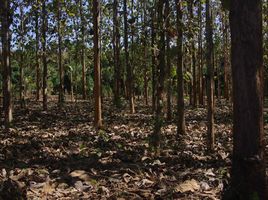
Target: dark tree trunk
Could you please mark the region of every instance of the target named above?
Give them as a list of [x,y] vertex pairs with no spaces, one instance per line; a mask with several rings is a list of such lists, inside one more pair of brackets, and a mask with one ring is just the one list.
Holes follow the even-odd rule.
[[127,75],[127,90],[129,101],[130,111],[131,113],[135,113],[134,101],[133,92],[133,70],[131,65],[129,61],[129,56],[128,39],[128,27],[127,10],[127,0],[124,0],[124,38],[125,56],[126,67]]
[[[40,9],[36,9],[35,14],[35,26],[36,42],[35,56],[36,62],[36,101],[39,101],[40,97],[40,70],[39,53],[39,42],[40,38],[39,33],[39,12],[38,10]],[[36,1],[36,4],[37,8],[40,8],[38,1]]]
[[48,22],[47,18],[46,1],[47,0],[43,0],[42,5],[42,49],[43,69],[43,85],[42,89],[43,101],[43,110],[47,111],[47,100],[48,96],[47,91],[47,78],[48,74],[47,63],[47,54],[46,50],[47,40],[46,34],[47,30],[47,26]]
[[57,12],[58,24],[58,57],[59,77],[60,81],[59,88],[59,97],[58,102],[60,107],[62,107],[64,102],[64,85],[63,87],[64,71],[62,61],[62,41],[61,18],[61,3],[62,2],[58,1],[58,14]]
[[233,81],[233,105],[234,117],[233,136],[234,141],[231,180],[231,190],[226,193],[225,199],[247,200],[256,199],[264,200],[268,199],[266,184],[265,155],[265,144],[263,124],[263,74],[264,70],[263,63],[262,14],[262,0],[249,1],[241,0],[233,0],[231,3],[230,15],[231,37],[231,57]]
[[212,18],[210,4],[210,0],[206,0],[206,62],[208,70],[207,93],[207,108],[208,112],[207,117],[207,128],[208,126],[207,133],[207,140],[208,150],[212,151],[213,150],[214,150],[215,141],[214,126],[214,79],[213,58],[213,43]]
[[200,105],[202,105],[204,104],[203,99],[203,86],[202,88],[203,82],[203,52],[202,35],[202,3],[203,2],[199,1],[198,12],[199,27],[198,42],[198,73],[197,86],[198,100]]
[[10,54],[10,50],[11,34],[9,29],[11,21],[10,1],[8,0],[3,0],[0,7],[1,11],[1,22],[2,27],[1,30],[2,36],[1,34],[2,44],[2,57],[3,77],[3,106],[4,114],[5,126],[8,128],[13,119],[12,110],[12,106],[11,77],[11,73]]
[[20,107],[23,108],[26,106],[25,103],[25,95],[24,70],[24,46],[25,40],[24,42],[25,28],[25,18],[24,13],[23,6],[21,3],[19,7],[20,13],[20,24],[19,31],[20,37],[19,41],[20,51],[20,59],[19,63],[20,67],[19,91],[20,97]]
[[192,77],[193,77],[190,88],[191,89],[190,98],[191,99],[190,102],[195,108],[197,104],[196,81],[196,60],[195,43],[195,38],[194,33],[195,35],[193,28],[194,24],[193,23],[194,18],[193,13],[193,0],[189,0],[188,2],[187,0],[188,6],[189,16],[191,23],[190,22],[191,30],[190,28],[191,38],[190,37],[191,45],[191,55]]
[[100,128],[102,125],[102,118],[101,99],[101,77],[100,58],[100,36],[99,32],[100,20],[100,4],[99,0],[93,0],[93,18],[94,38],[94,98],[95,102],[94,123],[96,128]]
[[177,105],[178,114],[177,129],[177,135],[181,135],[185,134],[185,123],[184,104],[184,89],[183,70],[183,59],[182,59],[183,31],[182,16],[181,4],[181,0],[175,0],[176,4],[177,20],[176,19],[178,37],[177,40],[177,51],[178,49],[177,56],[177,90],[178,94]]
[[227,15],[227,11],[225,11],[223,18],[223,33],[224,53],[224,96],[226,100],[229,100],[229,82],[230,76],[229,69],[229,65],[228,56],[229,58],[228,49],[228,32]]
[[155,99],[156,94],[155,90],[156,86],[156,63],[157,65],[156,49],[155,45],[156,45],[155,41],[156,41],[155,22],[155,10],[153,6],[151,13],[151,46],[152,64],[152,111],[155,112],[156,104],[156,97]]
[[157,154],[159,153],[161,140],[161,129],[163,125],[163,95],[164,91],[165,69],[165,64],[166,66],[165,59],[165,33],[164,12],[164,1],[160,0],[159,0],[157,6],[158,22],[157,26],[159,35],[158,46],[159,51],[158,56],[157,74],[156,95],[156,110],[154,122],[154,128],[153,132],[151,136],[151,146],[153,147]]
[[[172,104],[171,100],[172,90],[172,85],[171,68],[171,62],[170,53],[171,55],[170,48],[170,42],[171,38],[170,37],[170,33],[167,31],[166,32],[166,51],[167,77],[167,119],[169,122],[172,118]],[[171,16],[170,15],[170,7],[169,2],[170,1],[166,0],[165,10],[166,26],[166,30],[168,30],[170,29],[170,20]]]
[[114,22],[113,29],[113,41],[114,59],[114,84],[115,82],[114,91],[114,102],[117,107],[120,106],[120,98],[121,80],[121,75],[120,56],[120,37],[119,28],[118,11],[118,0],[114,0],[113,9],[113,24]]
[[144,82],[144,92],[145,104],[148,105],[148,75],[147,58],[147,41],[148,37],[146,28],[147,20],[147,14],[146,9],[147,11],[147,4],[145,0],[143,3],[143,16],[143,31],[144,35],[143,36],[143,43],[144,63],[144,74],[143,72],[144,78],[143,76]]
[[82,42],[81,51],[81,56],[82,74],[82,96],[83,100],[85,100],[87,96],[87,92],[86,77],[86,71],[85,54],[85,22],[86,24],[85,20],[83,4],[83,0],[80,0],[80,8],[79,6],[80,11],[81,27],[81,38]]

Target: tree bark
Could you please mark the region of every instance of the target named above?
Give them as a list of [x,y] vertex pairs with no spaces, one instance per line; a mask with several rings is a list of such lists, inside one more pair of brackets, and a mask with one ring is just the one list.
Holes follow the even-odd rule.
[[62,61],[62,41],[61,18],[62,17],[61,10],[61,0],[58,0],[58,11],[57,15],[58,21],[58,54],[58,58],[59,76],[60,81],[59,88],[59,97],[58,102],[60,107],[62,107],[64,102],[64,85],[63,87],[64,71]]
[[263,77],[264,73],[263,60],[263,46],[262,23],[262,0],[251,1],[239,0],[233,0],[231,3],[230,15],[231,37],[231,58],[233,82],[233,108],[234,116],[233,137],[234,141],[233,152],[231,180],[231,190],[225,194],[225,199],[231,199],[244,200],[257,199],[264,200],[268,199],[266,184],[265,155],[265,143],[263,125]]
[[170,52],[171,54],[170,47],[170,43],[171,37],[170,39],[170,34],[168,31],[170,28],[170,17],[171,19],[170,12],[170,7],[169,2],[170,1],[166,0],[165,10],[166,26],[166,51],[167,77],[167,120],[170,121],[171,121],[172,117],[172,104],[171,100],[172,90],[172,85],[171,68],[171,63]]
[[2,30],[1,28],[2,36],[2,53],[3,61],[2,59],[3,73],[3,86],[2,84],[3,90],[3,102],[4,118],[5,126],[8,128],[13,119],[12,110],[12,102],[11,81],[11,73],[10,54],[10,50],[11,34],[9,29],[10,27],[11,21],[10,0],[4,0],[1,2],[2,4],[0,7],[2,13],[1,14]]
[[130,110],[131,113],[135,113],[134,101],[133,92],[133,70],[131,65],[129,61],[129,57],[128,40],[128,27],[127,10],[127,0],[124,0],[124,7],[123,5],[124,13],[124,38],[125,56],[126,67],[127,75],[127,89],[129,96],[128,94]]
[[212,18],[210,6],[210,0],[206,0],[206,62],[208,70],[208,74],[207,95],[207,108],[208,112],[207,117],[207,128],[208,126],[207,133],[207,146],[209,151],[215,150],[214,149],[215,142],[214,125],[214,79],[213,58],[213,43]]
[[152,97],[152,109],[153,113],[155,112],[156,104],[155,95],[156,97],[155,87],[156,89],[156,66],[157,62],[156,57],[156,50],[155,43],[156,39],[155,24],[155,10],[153,5],[151,13],[151,46],[152,64]]
[[35,28],[36,42],[35,56],[36,62],[36,101],[39,101],[40,97],[40,72],[39,55],[39,42],[40,38],[39,33],[39,11],[38,11],[40,7],[39,4],[38,0],[36,2],[37,9],[35,11]]
[[114,59],[114,85],[115,83],[114,90],[114,102],[117,107],[121,105],[120,98],[121,80],[121,75],[120,56],[120,37],[119,28],[118,11],[118,0],[114,0],[113,7],[113,24],[114,22],[113,29],[113,41]]
[[48,97],[47,90],[47,78],[48,74],[47,63],[47,51],[46,53],[47,38],[46,34],[47,30],[47,26],[48,22],[47,17],[46,0],[43,0],[42,5],[42,50],[43,70],[43,85],[42,89],[43,101],[43,110],[47,111],[47,101]]
[[102,117],[101,98],[101,77],[100,58],[100,36],[99,32],[100,20],[100,4],[99,0],[93,0],[93,18],[94,38],[94,98],[95,102],[94,123],[96,128],[101,128],[102,124]]
[[81,23],[81,38],[82,42],[81,51],[81,56],[82,74],[82,96],[83,100],[85,100],[87,96],[86,73],[85,55],[85,19],[83,6],[83,2],[84,1],[80,0],[80,7],[79,7]]
[[183,40],[183,34],[182,19],[181,0],[175,0],[176,4],[177,20],[176,19],[177,33],[178,34],[177,41],[177,47],[178,51],[177,56],[177,90],[178,94],[177,105],[178,114],[177,129],[177,136],[185,134],[185,123],[184,104],[184,89],[183,70],[183,60],[182,56]]
[[203,2],[199,1],[198,12],[199,29],[198,40],[198,72],[197,87],[198,99],[198,103],[201,105],[205,104],[204,103],[203,98],[204,100],[203,93],[203,52],[202,35],[202,15],[202,3]]
[[160,0],[159,0],[157,6],[158,22],[157,24],[159,36],[158,45],[159,52],[157,61],[158,59],[157,71],[156,76],[157,74],[156,95],[156,110],[154,122],[154,128],[153,132],[151,136],[151,146],[153,147],[157,154],[159,154],[161,139],[161,129],[163,125],[163,99],[164,88],[165,72],[165,68],[166,64],[165,59],[165,33],[164,12],[164,1]]

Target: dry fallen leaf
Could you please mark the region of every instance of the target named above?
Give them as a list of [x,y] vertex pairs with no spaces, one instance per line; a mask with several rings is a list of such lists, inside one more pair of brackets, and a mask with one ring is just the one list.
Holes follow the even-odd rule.
[[199,182],[198,182],[194,179],[190,179],[192,180],[187,180],[181,184],[175,187],[175,192],[186,193],[184,192],[189,192],[189,191],[193,192],[200,189],[200,187]]

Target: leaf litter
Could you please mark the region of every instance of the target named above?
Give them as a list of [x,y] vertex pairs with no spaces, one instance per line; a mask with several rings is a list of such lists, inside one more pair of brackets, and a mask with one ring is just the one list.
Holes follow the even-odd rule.
[[152,131],[152,115],[149,107],[143,106],[143,102],[138,102],[137,114],[129,114],[127,108],[121,110],[113,108],[109,101],[104,101],[104,118],[105,126],[103,130],[95,130],[93,126],[93,109],[88,102],[67,103],[62,110],[58,109],[55,102],[50,102],[48,112],[42,112],[40,103],[34,103],[26,110],[17,111],[13,125],[6,134],[1,127],[0,170],[1,199],[9,193],[3,190],[7,187],[13,188],[12,194],[24,199],[123,199],[220,199],[220,195],[229,179],[229,173],[231,162],[231,111],[229,107],[223,106],[217,106],[216,113],[216,150],[212,153],[206,152],[206,108],[200,108],[194,109],[187,106],[186,113],[186,134],[176,138],[176,126],[175,121],[166,124],[162,129],[163,136],[161,154],[157,158],[150,150],[148,146],[148,137]]

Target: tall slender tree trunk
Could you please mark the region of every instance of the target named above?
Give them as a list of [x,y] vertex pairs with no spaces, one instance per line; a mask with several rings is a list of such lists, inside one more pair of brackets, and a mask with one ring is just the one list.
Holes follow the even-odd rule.
[[229,100],[229,77],[230,79],[229,71],[229,67],[228,56],[229,58],[228,49],[228,32],[227,15],[227,11],[225,11],[223,15],[223,38],[224,48],[223,46],[224,52],[224,96],[226,100]]
[[61,12],[61,0],[58,0],[58,11],[57,15],[58,19],[58,52],[58,57],[59,75],[60,82],[59,89],[59,97],[58,102],[59,100],[59,106],[62,107],[64,102],[64,87],[63,83],[64,75],[64,71],[62,61],[62,39],[61,20],[62,16]]
[[43,85],[42,89],[43,101],[43,110],[47,110],[48,93],[47,88],[47,78],[48,74],[47,63],[47,51],[46,53],[47,37],[46,35],[47,31],[47,26],[48,22],[47,17],[46,0],[43,0],[42,5],[42,50],[43,70]]
[[207,140],[208,150],[212,151],[213,150],[214,150],[215,141],[214,126],[214,79],[213,58],[213,43],[212,18],[210,4],[210,0],[206,0],[206,62],[208,70],[208,74],[207,95],[207,108],[208,112],[207,117],[207,128],[208,126],[207,133]]
[[0,8],[1,10],[1,21],[2,29],[1,27],[2,37],[2,52],[3,80],[3,102],[4,118],[5,126],[8,128],[13,119],[12,110],[12,105],[11,78],[11,74],[10,53],[10,48],[11,34],[9,29],[11,21],[10,1],[8,0],[2,0],[1,3],[2,4]]
[[156,40],[155,23],[155,10],[153,6],[151,13],[151,46],[152,64],[152,97],[152,111],[155,112],[156,104],[156,97],[155,99],[156,94],[155,89],[156,91],[156,66],[157,62],[156,51]]
[[147,41],[148,37],[146,28],[147,18],[147,4],[145,0],[143,3],[143,34],[144,32],[143,38],[144,36],[143,40],[144,62],[144,74],[143,72],[144,78],[143,76],[144,82],[144,92],[145,104],[148,105],[148,76],[147,53]]
[[[166,32],[166,51],[167,77],[167,119],[169,122],[172,118],[172,104],[171,100],[172,90],[172,85],[171,68],[171,62],[170,53],[171,55],[170,46],[170,33],[167,30]],[[166,29],[168,30],[170,27],[170,17],[171,19],[170,12],[170,7],[169,2],[170,1],[166,0],[165,11],[166,25]]]
[[203,56],[202,33],[203,32],[202,29],[202,3],[203,2],[199,1],[198,10],[198,20],[199,26],[198,43],[198,74],[197,85],[198,101],[200,105],[202,105],[204,104],[203,99],[204,98],[203,95]]
[[183,70],[183,59],[182,55],[183,47],[183,28],[182,19],[181,0],[175,0],[176,4],[176,13],[177,17],[176,21],[177,31],[178,36],[177,39],[177,90],[178,94],[177,105],[178,114],[177,127],[177,135],[181,135],[185,134],[185,123],[184,104],[184,89]]
[[120,56],[120,39],[119,26],[118,13],[118,9],[119,5],[118,4],[118,0],[114,0],[113,7],[113,24],[114,22],[113,29],[113,41],[114,59],[114,84],[115,82],[114,91],[114,100],[115,104],[117,107],[120,106],[120,96],[121,90],[120,92],[121,86],[121,75]]
[[25,18],[24,13],[23,6],[21,3],[19,7],[20,13],[20,26],[19,30],[20,36],[19,42],[20,50],[20,59],[19,63],[20,67],[19,91],[20,97],[20,107],[23,108],[25,107],[25,93],[24,76],[24,39],[25,29],[24,31],[25,25]]
[[194,18],[193,11],[193,0],[190,0],[186,3],[188,3],[188,10],[191,23],[191,30],[190,28],[191,35],[191,39],[190,37],[191,43],[191,57],[192,75],[193,79],[192,80],[191,87],[191,91],[190,96],[191,94],[191,100],[190,102],[195,108],[197,104],[197,100],[196,83],[196,60],[195,43],[195,38],[194,33],[195,35],[193,28],[193,22]]
[[35,53],[36,67],[36,101],[39,101],[40,97],[40,69],[39,48],[39,42],[40,38],[39,33],[39,13],[38,8],[40,8],[38,0],[36,2],[37,9],[35,11],[35,25],[36,45]]
[[126,67],[127,75],[127,90],[129,94],[129,98],[130,110],[131,113],[135,113],[134,101],[133,92],[133,71],[132,66],[129,61],[129,57],[128,40],[128,27],[127,10],[127,0],[124,0],[124,7],[123,5],[124,13],[124,38],[125,56]]
[[158,56],[157,74],[156,95],[156,110],[154,122],[154,128],[153,132],[151,136],[151,146],[155,149],[157,154],[159,153],[161,140],[161,129],[163,125],[163,105],[163,95],[164,91],[165,69],[166,64],[165,59],[165,37],[164,8],[164,1],[160,0],[159,0],[157,6],[157,12],[158,16],[157,23],[158,31],[159,35],[158,46],[159,51]]
[[85,54],[85,18],[84,13],[83,2],[84,1],[80,0],[80,7],[79,7],[81,23],[81,38],[82,42],[81,51],[81,56],[82,74],[82,96],[83,100],[85,100],[87,96],[87,92],[86,75],[86,71]]
[[225,199],[249,200],[254,199],[264,200],[268,199],[267,191],[265,161],[265,142],[263,124],[263,77],[264,73],[263,60],[263,47],[262,24],[262,0],[257,0],[253,1],[233,0],[230,5],[231,46],[231,57],[233,81],[233,105],[234,117],[233,136],[234,141],[231,180],[231,190],[226,193]]
[[101,128],[102,124],[102,117],[101,98],[101,77],[100,58],[100,36],[99,32],[100,22],[100,1],[98,0],[93,0],[93,17],[94,37],[94,98],[95,102],[94,123],[96,128]]

